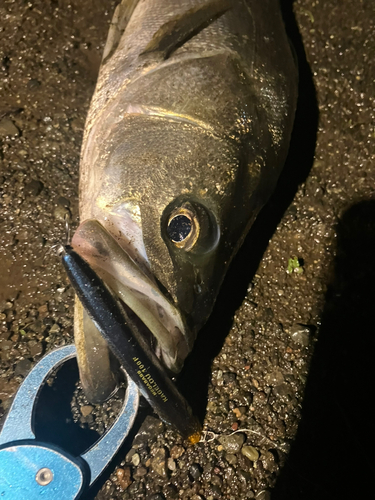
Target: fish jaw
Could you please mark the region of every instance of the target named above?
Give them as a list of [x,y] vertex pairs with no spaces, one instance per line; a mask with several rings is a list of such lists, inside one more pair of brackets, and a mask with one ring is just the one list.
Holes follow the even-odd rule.
[[[107,218],[107,228],[96,220],[88,220],[81,223],[72,240],[72,246],[93,268],[124,306],[130,309],[146,328],[143,328],[146,336],[151,332],[151,338],[146,339],[170,372],[177,373],[181,370],[184,360],[190,349],[188,340],[189,334],[179,311],[163,294],[150,273],[146,274],[147,261],[140,267],[124,248],[129,248],[125,239],[122,247],[114,237],[116,218]],[[106,345],[96,328],[79,303],[77,303],[75,317],[75,334],[79,352],[81,379],[86,393],[91,400],[104,400],[112,393],[116,380],[112,373],[114,363]],[[143,258],[138,253],[138,262]]]

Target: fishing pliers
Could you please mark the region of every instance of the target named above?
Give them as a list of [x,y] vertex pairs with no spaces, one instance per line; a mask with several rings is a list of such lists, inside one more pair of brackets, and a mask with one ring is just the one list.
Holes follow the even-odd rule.
[[133,425],[139,402],[139,392],[134,382],[129,377],[125,397],[122,408],[114,424],[94,445],[81,455],[76,457],[57,446],[42,442],[35,438],[33,423],[36,405],[41,388],[51,373],[66,361],[76,356],[75,345],[67,345],[48,354],[32,369],[19,388],[0,433],[0,497],[5,500],[62,500],[79,499],[96,480],[116,453]]

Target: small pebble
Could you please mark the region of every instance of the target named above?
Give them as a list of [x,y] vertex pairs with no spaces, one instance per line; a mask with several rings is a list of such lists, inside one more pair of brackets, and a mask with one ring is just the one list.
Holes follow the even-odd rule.
[[126,455],[125,460],[126,462],[130,462],[132,460],[132,456],[136,453],[136,450],[133,448],[132,447]]
[[117,469],[116,474],[118,481],[119,484],[122,489],[125,490],[132,484],[131,477],[131,472],[129,467],[123,467],[125,468],[121,468]]
[[178,459],[179,458],[185,453],[185,449],[183,446],[175,445],[171,448],[170,453],[170,457],[174,459]]
[[290,331],[290,335],[293,341],[298,344],[304,347],[307,347],[310,343],[311,332],[311,328],[305,325],[297,324],[296,324],[291,327]]
[[236,455],[227,453],[225,457],[227,462],[231,465],[235,465],[236,464],[238,460]]
[[176,463],[174,459],[170,457],[169,457],[167,461],[167,465],[169,470],[173,471],[176,470]]
[[235,433],[237,434],[221,436],[219,439],[220,444],[223,446],[224,450],[231,454],[239,452],[245,440],[245,438],[244,434],[240,433]]
[[254,462],[258,460],[259,456],[259,451],[258,453],[257,449],[252,446],[243,446],[241,450],[241,453],[250,460]]
[[68,208],[58,205],[54,208],[53,214],[56,219],[61,220],[65,220],[71,216],[70,210]]
[[164,448],[161,448],[156,451],[155,455],[151,461],[151,466],[154,471],[155,472],[160,476],[164,478],[167,476],[167,463],[166,452]]
[[49,332],[50,334],[54,334],[59,332],[60,331],[60,327],[59,325],[55,323],[51,328]]
[[251,480],[251,474],[247,471],[241,469],[239,470],[238,471],[238,475],[240,479],[247,483],[248,482]]
[[265,379],[267,384],[271,386],[274,386],[282,384],[284,381],[284,377],[281,371],[276,369],[270,373],[266,375]]
[[149,415],[145,419],[133,441],[132,447],[137,449],[144,448],[149,443],[155,440],[158,435],[163,432],[164,428],[164,424],[158,419]]
[[137,467],[139,465],[140,461],[140,455],[137,453],[136,453],[132,456],[131,460],[133,464],[133,465]]
[[81,407],[80,410],[83,417],[88,417],[86,416],[90,415],[93,410],[93,407],[90,405],[85,405]]
[[190,474],[193,479],[193,480],[197,480],[201,475],[202,472],[199,464],[198,464],[195,463],[190,466],[189,471]]
[[30,370],[32,366],[32,362],[28,359],[21,359],[17,364],[15,368],[14,375],[17,376],[22,375],[20,376],[25,376]]
[[33,345],[29,348],[30,355],[33,357],[38,356],[43,353],[43,346],[41,343],[37,343]]
[[139,478],[144,477],[147,473],[147,468],[141,466],[137,468],[134,474],[134,478]]

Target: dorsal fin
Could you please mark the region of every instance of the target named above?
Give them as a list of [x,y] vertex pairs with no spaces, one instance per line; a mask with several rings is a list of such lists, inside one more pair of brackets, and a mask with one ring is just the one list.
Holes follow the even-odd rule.
[[190,9],[185,12],[174,17],[160,27],[146,47],[142,54],[153,52],[159,52],[163,54],[165,59],[169,57],[171,53],[181,46],[216,19],[222,15],[233,6],[234,0],[212,0]]
[[115,10],[110,26],[105,47],[103,52],[102,63],[105,63],[111,56],[115,51],[117,47],[129,21],[136,7],[140,0],[122,0],[120,4],[118,4]]

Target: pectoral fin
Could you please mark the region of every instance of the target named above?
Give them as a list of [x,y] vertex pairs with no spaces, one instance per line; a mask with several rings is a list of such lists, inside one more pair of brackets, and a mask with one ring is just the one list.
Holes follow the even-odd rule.
[[92,403],[100,403],[108,399],[116,389],[117,385],[117,381],[114,374],[119,372],[119,364],[109,350],[106,342],[84,309],[80,301],[76,297],[75,308],[74,326],[75,334],[75,342],[77,350],[77,358],[79,369],[81,382],[87,399]]

